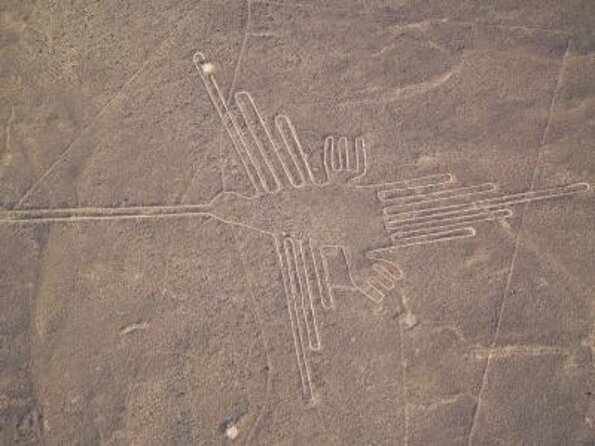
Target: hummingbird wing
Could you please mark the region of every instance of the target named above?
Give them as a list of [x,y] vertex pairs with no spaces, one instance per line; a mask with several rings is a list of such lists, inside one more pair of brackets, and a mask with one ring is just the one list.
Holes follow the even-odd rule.
[[276,193],[285,188],[299,188],[316,182],[309,162],[291,120],[285,114],[279,114],[275,118],[276,139],[268,127],[250,92],[242,91],[234,93],[234,106],[229,106],[222,94],[214,74],[213,66],[202,53],[195,53],[194,62],[211,100],[257,195]]
[[[542,200],[552,199],[585,192],[591,187],[585,183],[578,183],[539,190],[508,194],[497,194],[498,188],[495,183],[486,183],[478,185],[444,189],[446,183],[438,184],[434,183],[429,185],[412,185],[396,188],[379,190],[378,197],[383,204],[384,225],[389,234],[394,247],[403,247],[476,236],[475,223],[511,218],[513,214],[512,206]],[[439,186],[439,190],[434,190]]]

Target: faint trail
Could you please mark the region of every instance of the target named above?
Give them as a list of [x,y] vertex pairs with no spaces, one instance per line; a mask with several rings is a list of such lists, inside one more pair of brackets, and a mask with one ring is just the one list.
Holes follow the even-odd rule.
[[[258,310],[258,304],[254,295],[253,287],[245,254],[239,242],[239,237],[236,227],[232,225],[230,229],[233,235],[233,240],[240,257],[243,271],[246,278],[247,278],[253,316],[258,326],[259,335],[265,355],[268,369],[266,387],[262,408],[255,421],[250,428],[245,440],[244,444],[250,444],[268,407],[268,401],[272,387],[273,365],[269,353],[269,349],[264,330],[264,325]],[[244,38],[240,50],[227,101],[229,103],[233,95],[248,36],[248,32],[251,18],[250,5],[250,0],[246,0],[247,13],[246,26],[244,34]],[[226,191],[226,185],[224,168],[225,162],[222,143],[223,135],[219,138],[220,144],[220,174],[223,191]]]
[[[229,104],[232,99],[236,86],[240,68],[249,37],[249,33],[251,18],[251,0],[246,0],[247,14],[246,24],[244,32],[244,36],[238,57],[227,99],[227,104]],[[220,139],[220,171],[222,187],[225,192],[226,188],[226,177],[224,171],[227,160],[227,158],[223,152],[223,145],[221,139],[225,137],[221,134]]]
[[[487,383],[489,368],[494,357],[493,350],[496,346],[501,327],[503,313],[506,301],[511,287],[514,268],[518,255],[524,229],[525,217],[527,211],[529,207],[529,202],[524,204],[520,214],[520,227],[517,233],[511,262],[504,292],[497,310],[497,317],[495,330],[490,344],[484,369],[478,398],[478,402],[474,412],[468,439],[468,446],[472,444],[474,435],[477,427],[477,418],[481,409]],[[554,90],[548,114],[548,118],[539,145],[533,167],[530,187],[530,191],[534,190],[543,147],[547,138],[553,117],[553,114],[563,79],[564,70],[570,49],[571,39],[569,39],[563,56],[560,65],[557,82]]]
[[[426,81],[394,88],[386,92],[379,98],[369,98],[365,97],[355,98],[348,98],[335,103],[328,101],[302,102],[294,100],[293,105],[312,107],[322,106],[323,107],[350,107],[360,105],[381,105],[390,104],[415,97],[424,95],[434,90],[439,88],[461,72],[464,62],[460,62],[444,73],[437,75]],[[367,90],[361,90],[355,93],[363,93]]]
[[268,407],[268,400],[272,386],[273,365],[270,357],[269,348],[264,331],[264,325],[260,314],[258,311],[258,304],[254,295],[252,282],[248,267],[248,263],[244,253],[240,246],[237,231],[235,227],[231,226],[231,230],[235,244],[239,254],[243,270],[248,282],[252,313],[255,321],[258,327],[259,336],[265,355],[268,369],[266,381],[266,388],[262,407],[253,425],[251,426],[244,444],[252,444],[252,439],[255,434],[260,423]]
[[[258,326],[259,335],[265,354],[268,368],[266,388],[262,407],[254,423],[250,428],[244,444],[250,444],[267,409],[268,401],[272,386],[273,365],[271,360],[261,317],[258,311],[258,304],[254,295],[252,283],[245,254],[240,245],[236,226],[232,225],[230,229],[232,233],[235,246],[240,256],[243,271],[248,283],[251,305],[253,316]],[[248,40],[251,17],[251,11],[250,0],[246,0],[247,16],[244,36],[240,50],[228,96],[227,102],[229,103],[233,95],[239,72],[240,67]],[[225,180],[223,149],[221,144],[223,136],[221,134],[220,143],[220,149],[221,157],[220,170],[221,182],[223,191],[226,191]],[[193,179],[184,193],[183,198],[185,197],[194,180],[194,175]]]
[[544,345],[504,345],[506,346],[492,347],[488,348],[482,347],[477,347],[472,350],[472,354],[479,358],[485,358],[489,357],[496,358],[525,357],[529,357],[555,355],[566,355],[570,353],[567,348]]
[[404,321],[400,318],[396,321],[398,326],[400,339],[401,360],[402,376],[403,399],[404,421],[403,446],[408,446],[409,440],[409,415],[408,411],[407,388],[407,378],[406,376],[407,362],[405,354],[405,338],[404,340],[405,331],[403,328]]
[[[34,271],[33,275],[34,281],[29,294],[29,325],[31,329],[27,334],[28,340],[30,362],[29,367],[29,373],[32,384],[32,398],[35,405],[42,414],[43,412],[43,404],[39,394],[38,380],[36,379],[41,372],[38,365],[38,357],[34,354],[36,351],[36,338],[40,336],[38,319],[40,316],[42,305],[38,302],[47,276],[48,258],[48,245],[52,231],[50,226],[46,232],[39,236],[36,241],[38,249],[36,256],[37,257],[33,267]],[[47,444],[45,440],[46,432],[45,424],[42,422],[40,426],[39,438],[42,445]],[[49,360],[53,357],[52,353]]]
[[11,144],[11,129],[15,119],[15,112],[14,107],[15,106],[11,105],[11,112],[5,128],[5,145],[4,149],[7,153],[9,149]]
[[246,24],[244,32],[244,35],[237,62],[231,84],[229,94],[227,99],[228,103],[231,101],[235,88],[239,74],[240,67],[241,65],[249,37],[250,33],[251,13],[251,0],[246,0],[247,14]]
[[151,53],[136,72],[129,78],[124,83],[120,88],[99,111],[88,124],[87,124],[78,132],[74,138],[64,149],[55,160],[32,185],[28,188],[15,205],[16,209],[20,208],[25,201],[45,180],[58,166],[66,157],[74,145],[80,140],[87,130],[91,128],[117,100],[121,98],[123,93],[155,58],[159,49],[163,46],[182,25],[184,23],[192,18],[192,14],[186,13],[182,18],[176,21],[171,30],[154,48]]
[[[14,105],[11,105],[11,112],[6,124],[5,129],[5,141],[4,148],[0,147],[0,180],[4,175],[4,168],[10,164],[12,155],[11,152],[11,130],[14,124],[15,116],[15,110]],[[29,166],[29,160],[27,156],[25,151],[23,151],[23,156],[25,159],[25,163]]]
[[[251,10],[251,0],[246,0],[247,15],[243,38],[238,57],[227,100],[228,105],[232,99],[239,74],[240,67],[250,34]],[[226,159],[223,152],[223,148],[221,143],[224,136],[220,134],[219,139],[220,148],[219,163],[219,167],[221,183],[221,188],[224,192],[226,189],[226,184],[224,170]],[[188,185],[182,193],[179,200],[180,203],[184,202],[187,198],[188,192],[192,186],[198,173],[198,170],[193,173]]]
[[[489,22],[462,20],[453,19],[449,17],[437,17],[421,21],[407,22],[403,22],[400,26],[404,27],[438,23],[447,23],[462,26],[481,26],[511,30],[519,30],[527,32],[539,32],[557,34],[568,36],[572,34],[572,30],[556,28],[545,28],[537,26],[528,26]],[[304,3],[275,0],[251,0],[256,4],[268,4],[288,8],[301,9],[349,14],[350,13],[357,16],[370,16],[375,17],[386,12],[380,8],[373,9],[366,3],[363,5],[362,12],[354,12],[353,9],[346,6],[328,5],[323,5],[315,3],[309,4]]]

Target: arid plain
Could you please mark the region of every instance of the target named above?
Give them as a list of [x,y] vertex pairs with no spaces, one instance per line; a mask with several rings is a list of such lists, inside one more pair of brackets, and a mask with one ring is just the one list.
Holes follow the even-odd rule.
[[354,0],[350,1],[41,1],[4,0],[0,12],[0,443],[65,445],[234,444],[546,445],[595,444],[595,197],[595,3],[589,0],[471,1]]

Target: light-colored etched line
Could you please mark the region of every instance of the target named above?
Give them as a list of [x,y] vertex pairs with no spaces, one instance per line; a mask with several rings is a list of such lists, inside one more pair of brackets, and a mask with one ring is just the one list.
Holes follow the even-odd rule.
[[221,120],[243,165],[251,179],[258,180],[255,189],[259,192],[267,188],[266,179],[261,165],[250,150],[248,144],[232,110],[228,106],[223,97],[215,77],[211,74],[207,79],[210,83],[215,94],[210,94],[211,99],[214,104],[215,98],[221,101],[217,110]]
[[311,184],[315,184],[316,182],[313,172],[302,145],[297,135],[297,133],[290,119],[286,115],[280,114],[275,117],[275,124],[287,151],[299,170],[303,182],[307,178],[305,178],[304,170]]
[[269,403],[269,395],[271,394],[273,386],[273,378],[276,372],[274,368],[276,366],[271,359],[271,351],[268,338],[265,331],[265,327],[259,306],[255,296],[254,290],[253,275],[249,271],[248,262],[246,258],[245,253],[240,244],[237,231],[232,227],[233,240],[239,252],[242,267],[249,285],[248,294],[251,302],[250,309],[258,328],[258,337],[262,345],[263,350],[268,371],[266,378],[265,391],[262,399],[263,403],[257,416],[246,437],[246,444],[252,444],[251,440],[263,417],[268,411]]
[[488,357],[495,359],[508,359],[512,357],[531,357],[549,355],[565,355],[569,354],[568,349],[563,347],[543,345],[502,345],[504,346],[483,347],[479,347],[472,349],[471,354],[480,359],[484,359]]
[[[249,32],[252,21],[252,13],[251,2],[250,0],[246,0],[246,17],[243,37],[242,42],[235,65],[233,74],[227,95],[226,104],[231,104],[233,92],[235,91],[239,76],[240,68],[243,62],[249,38]],[[218,140],[219,151],[219,171],[221,183],[221,187],[223,191],[228,191],[225,170],[229,161],[228,155],[220,137]],[[258,190],[255,191],[258,195]]]
[[281,241],[277,238],[275,239],[279,263],[281,268],[286,297],[291,329],[294,342],[294,349],[296,353],[296,357],[301,385],[302,395],[305,401],[313,400],[313,394],[312,385],[310,377],[309,367],[306,358],[306,354],[303,347],[303,341],[297,313],[291,294],[291,288],[289,276],[290,273],[287,252],[287,248],[285,241]]
[[356,144],[354,139],[354,142],[347,145],[345,156],[345,166],[346,170],[353,173],[357,173],[358,169],[357,163],[358,163],[356,152]]
[[284,150],[279,152],[280,157],[283,161],[288,179],[293,187],[297,188],[304,187],[306,179],[304,171],[300,165],[300,161],[294,152],[292,146],[286,142],[288,138],[283,128],[284,122],[288,118],[283,115],[277,115],[275,118],[275,126],[280,137],[281,138],[282,146]]
[[[489,208],[469,206],[465,206],[459,210],[433,213],[429,212],[417,217],[408,218],[402,218],[402,214],[394,216],[384,216],[385,227],[389,230],[396,230],[400,228],[413,228],[428,226],[435,224],[444,224],[449,221],[457,221],[463,218],[479,216],[490,216],[502,210],[509,210],[510,205],[498,205],[493,208]],[[409,212],[404,215],[409,217]]]
[[497,190],[497,185],[492,183],[488,183],[479,185],[446,190],[417,195],[402,197],[397,196],[384,199],[390,205],[384,209],[385,214],[393,214],[403,210],[403,207],[423,205],[438,202],[450,200],[462,200],[493,193]]
[[261,193],[266,184],[258,165],[252,157],[250,153],[247,149],[240,130],[236,121],[228,107],[215,78],[212,72],[214,68],[206,59],[202,53],[198,52],[194,55],[193,60],[207,91],[213,105],[217,112],[245,169],[251,183],[257,193]]
[[287,265],[287,270],[289,281],[291,297],[295,311],[296,323],[300,340],[300,347],[302,352],[304,365],[307,371],[308,365],[307,354],[305,348],[305,340],[309,335],[308,318],[306,314],[306,310],[304,304],[304,297],[300,275],[298,260],[300,255],[298,252],[299,246],[296,240],[288,237],[284,239],[285,254]]
[[[454,181],[445,183],[439,182],[435,184],[430,184],[422,185],[411,187],[407,187],[399,189],[393,189],[391,193],[394,193],[396,197],[394,198],[415,197],[420,197],[437,191],[441,191],[445,189],[445,187],[450,187],[453,185]],[[392,199],[391,197],[387,197],[388,201]]]
[[[308,237],[307,241],[303,243],[304,251],[304,262],[307,266],[307,281],[312,308],[317,308],[319,304],[326,308],[328,303],[327,288],[323,282],[326,278],[324,275],[324,269],[321,273],[322,263],[320,256],[320,251],[318,247],[313,245],[312,240]],[[316,297],[318,298],[318,302],[316,301]]]
[[[284,241],[288,266],[288,272],[290,287],[294,304],[295,305],[297,314],[302,316],[302,322],[305,327],[309,345],[312,347],[318,347],[316,327],[313,326],[312,315],[309,311],[305,296],[306,290],[305,284],[302,278],[302,266],[299,259],[303,258],[303,252],[301,248],[301,241],[287,238]],[[317,348],[313,348],[315,351]]]
[[[259,311],[258,304],[255,297],[252,276],[249,272],[248,263],[243,249],[239,242],[239,237],[236,228],[232,226],[231,230],[235,245],[240,256],[242,267],[245,273],[249,287],[248,294],[252,303],[251,307],[253,316],[256,323],[259,328],[259,335],[265,356],[268,369],[266,376],[266,385],[261,407],[255,419],[247,433],[245,439],[245,444],[252,444],[254,435],[259,428],[263,418],[268,413],[270,404],[269,397],[271,393],[273,385],[273,379],[275,372],[271,357],[267,336],[265,336],[264,324]],[[244,36],[236,64],[228,96],[227,102],[231,102],[231,95],[234,91],[243,57],[247,47],[250,25],[252,21],[251,6],[250,0],[246,0],[246,11],[247,15],[244,32]],[[227,190],[224,171],[225,160],[222,155],[219,167],[220,178],[223,191]],[[223,153],[223,146],[219,144],[219,150],[221,156]]]
[[373,302],[379,305],[384,299],[384,293],[379,290],[368,280],[364,286],[358,289],[363,294]]
[[394,283],[390,282],[386,282],[379,278],[379,276],[372,276],[367,279],[368,284],[381,293],[384,300],[387,291],[391,291],[394,287]]
[[285,177],[288,183],[287,187],[298,188],[305,186],[305,176],[303,171],[299,164],[297,163],[295,158],[283,140],[283,136],[279,128],[279,120],[284,118],[279,118],[279,114],[275,119],[275,127],[281,138],[281,149],[279,149],[279,145],[276,144],[277,154],[285,174]]
[[339,150],[338,146],[335,142],[334,138],[326,139],[330,141],[330,148],[329,152],[330,160],[329,164],[332,171],[337,172],[341,170],[341,162]]
[[402,394],[404,418],[403,446],[409,446],[409,427],[410,423],[409,416],[409,408],[408,393],[407,389],[408,385],[407,372],[408,362],[406,356],[406,347],[404,326],[408,313],[407,307],[405,305],[403,296],[401,293],[401,307],[404,311],[403,315],[397,322],[399,332],[400,346],[400,358],[401,370]]
[[74,223],[113,221],[142,220],[154,220],[185,218],[190,218],[200,216],[209,217],[230,225],[258,232],[269,236],[273,236],[270,232],[257,227],[235,221],[228,220],[210,212],[194,211],[196,212],[181,212],[132,215],[109,215],[64,217],[29,219],[20,219],[4,220],[0,219],[0,224],[18,224],[27,225],[51,223],[69,224]]
[[[170,214],[138,215],[118,215],[86,216],[60,217],[54,217],[30,219],[16,219],[4,220],[0,219],[0,224],[19,224],[26,225],[48,223],[68,223],[117,220],[139,220],[162,219],[176,218],[196,216],[203,213],[191,212],[178,212]],[[204,213],[204,215],[210,215],[212,214]]]
[[377,288],[382,288],[386,290],[391,290],[395,285],[393,281],[383,273],[379,273],[376,270],[376,274],[368,278],[368,282],[375,286]]
[[306,172],[311,183],[314,184],[316,180],[313,172],[301,142],[300,141],[294,126],[288,116],[281,114],[275,118],[275,124],[284,143],[292,155],[297,154],[296,158],[301,162],[303,168]]
[[[520,227],[515,238],[515,242],[503,295],[496,307],[496,323],[492,338],[490,342],[490,347],[495,347],[500,332],[505,306],[512,282],[513,274],[519,251],[525,223],[525,216],[529,206],[530,199],[522,208],[520,218]],[[565,51],[560,64],[558,79],[552,97],[548,113],[547,121],[543,132],[533,165],[530,186],[530,193],[533,192],[537,178],[539,165],[542,154],[542,150],[545,145],[548,136],[551,123],[553,119],[555,107],[563,81],[564,69],[570,51],[571,43],[570,37],[567,42]],[[482,375],[478,396],[478,401],[472,415],[472,419],[467,440],[468,446],[472,444],[477,427],[478,415],[483,408],[482,406],[485,397],[484,393],[486,389],[488,381],[488,375],[492,360],[492,356],[488,355]],[[587,183],[585,191],[589,189],[589,185]]]
[[202,53],[196,53],[194,56],[194,62],[204,84],[210,99],[221,120],[244,167],[248,175],[253,186],[258,192],[262,191],[263,178],[258,176],[257,165],[248,150],[242,138],[242,134],[233,115],[229,109],[216,80],[213,74],[214,69],[213,65],[208,62]]
[[212,210],[210,203],[205,205],[184,205],[162,206],[115,207],[94,207],[42,209],[14,210],[0,211],[0,222],[23,221],[53,221],[79,219],[91,219],[147,217],[186,214],[199,214],[206,213]]
[[372,267],[379,275],[384,277],[388,280],[392,281],[393,283],[398,280],[403,278],[403,272],[395,265],[396,272],[387,270],[389,269],[386,266],[379,263],[375,263]]
[[203,216],[214,218],[224,223],[274,236],[270,231],[234,220],[227,219],[212,212],[215,207],[220,195],[226,195],[235,196],[242,199],[246,198],[233,192],[225,192],[214,197],[209,204],[200,205],[141,206],[137,207],[103,208],[65,208],[43,209],[0,211],[0,224],[6,223],[33,224],[52,222],[68,224],[74,222],[90,221],[138,219],[158,219],[182,217]]
[[394,231],[395,236],[404,237],[422,232],[433,231],[440,228],[452,228],[463,225],[464,226],[473,223],[503,219],[512,217],[513,213],[511,209],[501,209],[490,212],[488,211],[476,211],[470,214],[441,219],[432,219],[427,221],[419,222],[413,224],[389,223],[385,225],[388,231]]
[[[282,179],[277,175],[278,181],[283,185],[296,187],[302,183],[297,177],[299,176],[303,178],[299,167],[289,155],[289,153],[281,151],[267,126],[263,117],[258,109],[252,96],[248,91],[237,92],[236,100],[238,104],[243,103],[248,112],[251,110],[254,116],[253,120],[256,124],[253,130],[260,129],[263,136],[262,138],[258,137],[260,143],[261,150],[265,151],[264,146],[268,147],[268,152],[272,152],[269,159],[276,169],[281,171],[286,175]],[[267,144],[262,144],[263,139]]]
[[365,176],[367,172],[367,152],[365,144],[365,139],[361,137],[355,137],[355,153],[356,175],[350,181],[354,183],[359,182],[361,178]]
[[[278,152],[274,146],[264,122],[249,92],[243,91],[235,94],[234,97],[253,142],[257,150],[250,151],[257,153],[262,162],[262,166],[261,170],[265,178],[266,182],[267,192],[275,192],[279,191],[281,184],[272,159],[273,155],[278,157]],[[264,134],[265,143],[264,144],[258,129]]]
[[390,197],[396,193],[398,193],[405,188],[415,188],[424,186],[444,184],[452,183],[454,180],[454,176],[450,174],[434,174],[426,176],[408,179],[392,182],[370,185],[361,185],[358,187],[371,187],[378,189],[377,196],[382,202],[386,201],[386,197]]
[[325,138],[324,145],[323,160],[324,168],[326,176],[326,181],[327,183],[331,181],[333,168],[333,157],[335,148],[334,145],[334,139],[331,135]]
[[140,321],[142,322],[134,323],[130,324],[120,330],[120,335],[122,336],[126,336],[130,334],[140,330],[144,330],[148,328],[149,324],[147,321]]
[[[0,152],[0,162],[2,162],[2,156],[3,152],[10,156],[12,141],[12,129],[14,125],[15,117],[16,117],[14,105],[11,105],[11,112],[5,127],[5,141],[4,150]],[[27,153],[24,150],[23,153]]]
[[[460,228],[451,230],[439,231],[433,233],[416,236],[412,236],[407,238],[398,238],[391,236],[393,243],[393,247],[407,247],[425,244],[440,242],[472,237],[476,235],[476,230],[471,227]],[[374,252],[377,252],[393,249],[391,248],[382,248]]]
[[[321,341],[317,321],[314,302],[313,291],[310,278],[312,270],[308,260],[311,259],[311,254],[306,252],[311,249],[309,241],[305,244],[300,240],[295,240],[294,246],[294,250],[296,264],[297,274],[301,291],[301,297],[304,320],[306,324],[309,344],[310,349],[317,351],[321,349]],[[296,243],[299,249],[295,249]]]
[[341,136],[338,141],[338,153],[340,169],[341,170],[349,171],[349,150],[347,137]]
[[526,203],[534,201],[543,200],[567,196],[586,192],[590,189],[590,185],[586,183],[577,183],[567,186],[561,186],[535,191],[531,191],[513,194],[505,195],[489,199],[475,201],[471,203],[450,205],[412,211],[403,212],[394,216],[393,221],[410,222],[422,221],[426,219],[430,216],[440,216],[442,217],[458,215],[461,211],[472,210],[477,210],[492,211],[514,205]]
[[187,15],[175,21],[171,29],[167,34],[151,51],[149,55],[140,66],[121,86],[118,91],[110,97],[105,104],[83,128],[77,132],[75,136],[59,154],[52,163],[28,188],[16,203],[16,207],[21,207],[30,196],[36,191],[67,157],[71,150],[76,147],[76,143],[80,141],[87,133],[112,107],[117,101],[125,97],[125,92],[130,85],[136,80],[155,59],[159,51],[170,38],[180,29],[185,26],[187,22],[194,15],[188,11]]
[[340,252],[344,257],[345,253],[344,247],[340,245],[322,245],[319,250],[322,261],[323,268],[325,280],[327,286],[327,290],[329,298],[330,304],[327,308],[335,308],[335,302],[333,290],[335,288],[331,281],[332,274],[331,273],[331,269],[329,266],[329,262],[328,257],[333,257],[333,253]]
[[329,274],[328,267],[322,253],[323,247],[312,247],[310,239],[310,245],[313,263],[318,287],[320,295],[320,301],[322,306],[327,310],[334,308],[334,303],[332,298],[332,294],[330,290]]

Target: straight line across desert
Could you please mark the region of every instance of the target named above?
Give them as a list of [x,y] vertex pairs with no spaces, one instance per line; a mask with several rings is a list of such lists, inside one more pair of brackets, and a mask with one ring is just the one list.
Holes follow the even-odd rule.
[[551,2],[546,5],[481,5],[463,0],[434,6],[421,2],[293,2],[227,0],[171,4],[75,1],[71,4],[25,2],[6,5],[3,15],[5,64],[2,104],[6,121],[0,160],[0,338],[0,443],[5,444],[469,444],[591,444],[595,439],[594,368],[595,329],[593,261],[595,252],[593,191],[595,133],[590,116],[595,105],[593,7],[589,2]]

